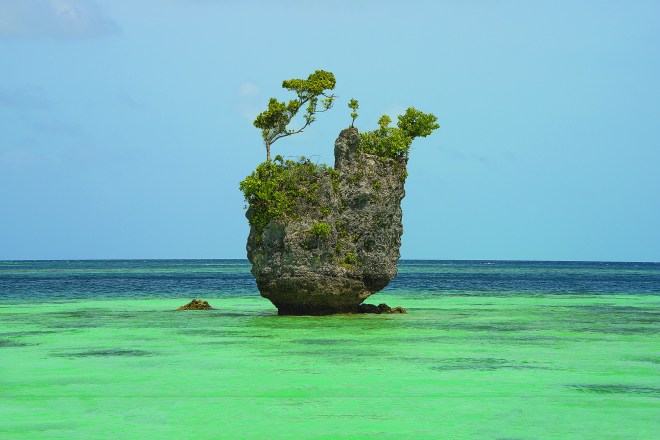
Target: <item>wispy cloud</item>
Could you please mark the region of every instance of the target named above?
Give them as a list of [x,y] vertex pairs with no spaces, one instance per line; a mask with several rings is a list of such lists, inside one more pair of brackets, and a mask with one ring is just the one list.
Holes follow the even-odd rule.
[[0,173],[3,169],[18,170],[45,168],[77,167],[88,166],[94,163],[104,164],[112,158],[113,153],[81,140],[66,140],[62,143],[53,144],[52,140],[48,142],[32,139],[21,139],[15,143],[0,146]]
[[386,110],[386,114],[392,119],[393,123],[395,126],[398,120],[398,116],[401,115],[405,114],[407,108],[403,105],[399,104],[390,107]]
[[255,97],[259,95],[259,89],[256,84],[255,84],[251,82],[244,82],[239,88],[239,96],[244,97]]
[[251,82],[245,82],[239,86],[237,93],[238,95],[238,103],[237,110],[241,118],[252,121],[260,112],[260,103],[258,99],[260,96],[260,91],[257,85]]
[[518,160],[518,156],[513,152],[509,150],[505,150],[495,154],[484,154],[479,152],[468,150],[466,151],[462,149],[443,146],[440,149],[444,157],[454,161],[478,163],[487,166],[509,162],[513,162]]
[[0,37],[43,37],[66,38],[82,38],[103,36],[117,31],[119,26],[92,0],[0,0]]
[[143,110],[147,107],[145,103],[131,94],[122,91],[117,93],[116,97],[119,103],[126,108],[137,111]]
[[0,86],[0,106],[8,107],[14,110],[46,110],[50,107],[50,103],[46,97],[44,92],[41,88],[33,86],[25,86],[10,88]]
[[49,119],[47,120],[35,121],[30,124],[31,129],[36,132],[49,136],[55,135],[68,137],[72,138],[76,138],[80,136],[83,130],[79,126],[66,123],[53,119]]
[[33,155],[30,151],[24,148],[12,148],[5,151],[0,151],[0,167],[7,167],[13,169],[20,169],[30,164],[34,160]]

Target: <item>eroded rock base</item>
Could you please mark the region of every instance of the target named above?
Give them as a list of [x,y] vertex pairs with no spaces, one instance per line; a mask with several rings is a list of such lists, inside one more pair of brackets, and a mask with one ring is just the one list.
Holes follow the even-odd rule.
[[408,312],[404,308],[399,306],[395,307],[390,307],[386,304],[382,303],[378,305],[370,304],[361,304],[357,306],[342,308],[341,309],[326,307],[327,308],[311,307],[302,307],[298,305],[280,305],[278,308],[278,315],[284,316],[289,315],[318,316],[338,314],[405,314]]
[[391,308],[386,304],[382,303],[376,306],[372,304],[360,304],[358,307],[357,313],[382,314],[405,314],[408,312],[404,308],[399,306]]

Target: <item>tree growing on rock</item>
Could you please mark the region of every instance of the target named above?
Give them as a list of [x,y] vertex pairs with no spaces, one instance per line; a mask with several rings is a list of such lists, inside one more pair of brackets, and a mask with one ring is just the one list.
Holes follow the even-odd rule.
[[426,114],[410,106],[406,111],[404,115],[398,115],[397,127],[390,127],[391,119],[388,115],[383,115],[378,121],[379,129],[372,131],[360,133],[361,141],[361,147],[365,152],[383,157],[396,158],[407,157],[413,140],[417,137],[425,137],[429,135],[436,129],[440,127],[437,123],[437,117],[430,113]]
[[[334,75],[330,72],[317,70],[305,79],[293,79],[283,81],[282,87],[295,93],[297,98],[291,100],[287,103],[279,101],[275,98],[270,98],[267,109],[256,117],[252,125],[261,130],[263,139],[266,149],[266,160],[270,163],[270,148],[273,143],[281,138],[300,133],[316,119],[316,114],[329,110],[333,104],[335,96],[327,92],[333,90],[336,83]],[[290,128],[289,125],[298,113],[306,104],[306,108],[303,116],[304,122],[300,128]]]
[[357,110],[358,110],[359,105],[357,100],[352,98],[349,102],[348,107],[352,110],[351,117],[352,118],[351,125],[351,129],[352,127],[353,129],[355,120],[358,116]]

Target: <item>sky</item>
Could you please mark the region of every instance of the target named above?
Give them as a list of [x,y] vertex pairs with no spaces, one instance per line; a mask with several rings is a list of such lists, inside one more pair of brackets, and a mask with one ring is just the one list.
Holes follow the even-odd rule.
[[273,155],[309,157],[332,165],[334,139],[350,122],[349,98],[359,99],[358,130],[373,130],[380,114],[395,116],[411,106],[436,115],[442,127],[429,137],[414,140],[403,208],[402,259],[450,259],[660,261],[660,1],[480,0],[469,1],[299,0],[0,0],[0,259],[244,258],[248,226],[238,183],[266,158],[261,136],[251,122],[271,98],[291,99],[280,86],[283,79],[303,78],[319,68],[333,72],[337,80],[335,106],[302,133],[274,143]]

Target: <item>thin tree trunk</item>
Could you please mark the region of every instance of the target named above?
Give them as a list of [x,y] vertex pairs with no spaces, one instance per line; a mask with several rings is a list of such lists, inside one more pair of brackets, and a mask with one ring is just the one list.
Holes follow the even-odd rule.
[[270,144],[268,143],[266,143],[267,157],[267,161],[269,162],[271,161],[270,154]]

